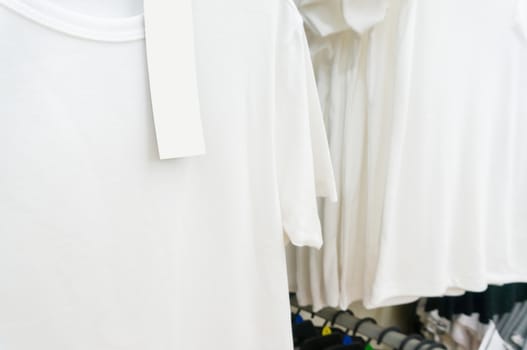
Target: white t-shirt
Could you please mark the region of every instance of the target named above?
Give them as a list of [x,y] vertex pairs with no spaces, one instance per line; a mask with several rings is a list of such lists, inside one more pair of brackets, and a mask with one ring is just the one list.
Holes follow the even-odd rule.
[[315,193],[335,197],[335,188],[309,54],[300,16],[290,1],[195,0],[196,45],[203,124],[208,154],[201,157],[162,161],[158,159],[149,98],[141,16],[122,18],[98,18],[63,9],[43,0],[0,0],[0,257],[0,348],[8,350],[205,349],[212,345],[221,349],[292,349],[283,232],[297,245],[322,245]]
[[[325,237],[337,237],[338,255],[330,254],[331,239],[321,252],[299,248],[295,257],[296,278],[290,286],[297,288],[300,302],[314,303],[317,307],[335,303],[335,270],[339,278],[339,306],[344,308],[359,298],[370,308],[411,302],[422,296],[457,295],[467,290],[480,291],[488,285],[523,281],[527,280],[527,256],[524,252],[527,241],[527,139],[523,136],[527,129],[527,71],[527,4],[526,0],[475,1],[394,0],[365,2],[358,0],[298,0],[309,27],[319,36],[311,41],[321,94],[327,117],[340,123],[335,129],[330,121],[328,128],[339,188],[340,203],[330,212],[325,205],[322,217]],[[352,64],[341,61],[345,50],[355,53],[347,56],[359,67],[346,86],[331,90],[332,84],[341,81]],[[362,34],[359,46],[352,38],[347,44],[338,41],[347,26]],[[342,146],[334,145],[335,131],[343,133]],[[344,116],[338,119],[343,103],[348,105]],[[373,31],[364,30],[373,24]]]
[[365,253],[365,223],[367,199],[367,180],[364,170],[367,165],[367,117],[366,64],[369,39],[368,30],[384,17],[386,5],[384,1],[315,0],[296,0],[307,26],[309,42],[316,73],[319,92],[324,112],[339,194],[339,203],[321,200],[320,208],[325,246],[320,250],[308,248],[290,248],[288,252],[288,263],[290,267],[290,288],[296,291],[300,304],[313,304],[316,310],[327,305],[346,309],[352,302],[362,300],[365,259],[372,258]]
[[[420,296],[434,296],[459,292],[463,290],[480,291],[490,284],[527,281],[527,262],[524,248],[527,242],[527,140],[523,136],[527,129],[527,99],[522,97],[527,93],[527,46],[518,28],[517,0],[483,2],[473,1],[402,1],[396,35],[390,34],[395,42],[391,58],[379,51],[385,34],[375,33],[369,83],[372,87],[370,98],[371,125],[387,125],[386,133],[372,131],[369,148],[383,149],[385,169],[369,173],[385,175],[372,188],[385,183],[383,196],[372,197],[380,209],[368,234],[373,240],[369,248],[378,250],[378,261],[367,268],[372,279],[366,302],[369,306],[389,305],[416,299]],[[393,88],[391,98],[376,100],[378,92]],[[378,66],[393,66],[391,76],[379,74]]]

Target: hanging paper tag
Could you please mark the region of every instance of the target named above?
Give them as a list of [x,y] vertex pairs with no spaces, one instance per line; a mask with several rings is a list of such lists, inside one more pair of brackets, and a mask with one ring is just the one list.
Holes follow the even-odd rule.
[[152,107],[159,154],[161,159],[165,159],[192,156],[205,153],[205,146],[200,115],[194,43],[194,30],[192,4],[192,0],[176,0],[172,1],[158,0],[144,0],[146,46]]
[[324,326],[326,327],[323,327],[322,331],[322,335],[324,336],[331,335],[332,333],[332,331],[330,327],[328,326]]

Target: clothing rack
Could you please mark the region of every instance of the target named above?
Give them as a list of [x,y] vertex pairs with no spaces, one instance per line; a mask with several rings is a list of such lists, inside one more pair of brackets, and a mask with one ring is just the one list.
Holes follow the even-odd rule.
[[380,339],[382,343],[394,349],[407,350],[430,350],[447,349],[445,345],[427,340],[417,339],[415,335],[407,335],[401,332],[395,327],[384,328],[372,322],[367,322],[372,319],[360,319],[347,312],[343,312],[334,308],[327,307],[313,313],[312,307],[299,306],[296,298],[293,294],[290,298],[291,306],[297,309],[297,311],[304,311],[328,321],[332,320],[337,325],[349,330],[354,330],[357,324],[360,324],[356,332],[372,340],[373,343]]

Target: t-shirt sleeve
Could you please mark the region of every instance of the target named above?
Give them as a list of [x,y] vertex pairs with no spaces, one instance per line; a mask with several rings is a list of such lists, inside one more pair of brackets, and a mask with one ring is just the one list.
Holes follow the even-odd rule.
[[288,32],[281,33],[276,52],[275,99],[274,150],[283,227],[288,239],[296,246],[322,247],[322,237],[317,207],[317,195],[326,196],[336,200],[335,184],[328,146],[308,47],[301,19],[298,14],[298,25]]
[[304,38],[303,52],[305,73],[306,77],[306,98],[309,105],[308,108],[312,146],[316,191],[317,196],[326,198],[333,202],[337,202],[337,193],[334,172],[331,159],[326,130],[317,87],[311,59],[311,55],[305,38],[302,34]]

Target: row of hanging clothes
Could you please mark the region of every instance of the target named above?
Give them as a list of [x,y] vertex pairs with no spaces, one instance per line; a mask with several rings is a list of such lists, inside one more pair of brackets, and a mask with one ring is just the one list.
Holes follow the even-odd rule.
[[436,298],[422,298],[416,306],[416,313],[421,325],[421,333],[429,339],[433,339],[448,345],[450,349],[463,350],[494,349],[505,349],[514,350],[527,349],[527,283],[516,283],[500,286],[490,286],[486,291],[477,293],[468,292],[461,296]]
[[405,335],[397,326],[385,327],[379,326],[374,318],[368,317],[362,318],[358,317],[350,310],[339,310],[332,308],[324,308],[316,312],[311,308],[300,307],[294,294],[291,299],[292,309],[291,317],[292,321],[292,330],[295,349],[300,350],[371,350],[389,347],[395,349],[408,350],[431,349],[446,349],[446,346],[435,340],[426,339],[419,334]]
[[352,302],[362,302],[368,309],[415,302],[422,297],[457,296],[469,291],[482,293],[488,286],[527,281],[527,193],[527,98],[527,2],[523,0],[295,0],[303,16],[325,119],[339,198],[338,203],[320,200],[320,215],[324,238],[323,249],[287,247],[289,290],[296,292],[300,305],[313,305],[315,311],[327,306],[345,310]]

